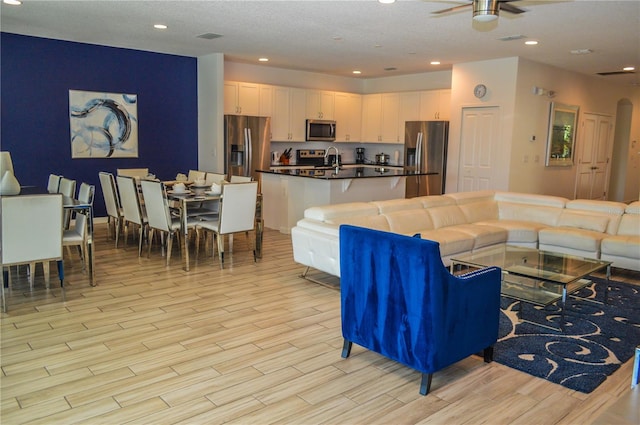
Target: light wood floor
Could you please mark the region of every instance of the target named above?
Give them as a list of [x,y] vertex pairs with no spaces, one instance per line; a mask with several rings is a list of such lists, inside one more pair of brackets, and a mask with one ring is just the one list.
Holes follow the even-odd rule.
[[[266,230],[263,258],[254,264],[243,237],[239,237],[223,271],[210,257],[184,272],[177,249],[167,269],[158,249],[153,250],[150,259],[137,257],[137,248],[130,240],[128,248],[113,249],[113,241],[106,239],[106,225],[96,227],[98,287],[90,287],[77,260],[66,261],[67,285],[66,302],[61,301],[59,288],[43,291],[43,280],[39,269],[34,293],[29,292],[22,276],[17,278],[9,298],[9,313],[2,315],[1,356],[1,424],[129,424],[221,424],[403,424],[426,423],[449,424],[637,424],[640,392],[630,390],[631,360],[591,394],[578,393],[493,362],[487,365],[475,355],[435,374],[430,395],[423,397],[417,393],[421,374],[354,345],[350,359],[341,359],[340,307],[338,290],[298,278],[303,268],[292,261],[290,237]],[[616,269],[613,278],[638,279],[638,274],[621,275]]]

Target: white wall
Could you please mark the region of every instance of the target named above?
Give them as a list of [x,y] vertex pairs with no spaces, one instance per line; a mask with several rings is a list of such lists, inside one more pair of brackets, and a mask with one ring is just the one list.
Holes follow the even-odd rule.
[[[509,168],[514,115],[516,78],[518,65],[517,58],[502,59],[469,63],[454,66],[452,76],[451,115],[449,131],[449,136],[447,170],[445,193],[456,192],[458,184],[458,160],[460,153],[462,110],[467,107],[499,107],[501,112],[501,129],[499,147],[495,153],[494,163],[501,165],[494,175],[495,189],[504,190],[509,190]],[[487,88],[487,95],[481,99],[476,98],[473,93],[475,85],[483,83]]]
[[223,110],[224,58],[221,53],[198,57],[197,69],[198,77],[198,169],[213,172],[224,173]]

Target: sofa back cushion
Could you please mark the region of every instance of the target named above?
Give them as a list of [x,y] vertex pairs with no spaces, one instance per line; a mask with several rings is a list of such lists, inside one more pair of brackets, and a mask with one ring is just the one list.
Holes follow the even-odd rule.
[[429,214],[424,208],[419,210],[415,210],[395,211],[384,215],[389,225],[390,232],[411,235],[426,230],[432,230],[434,227],[433,223]]
[[499,219],[503,220],[522,221],[526,221],[538,223],[550,226],[556,226],[560,215],[563,210],[562,208],[536,205],[529,205],[521,203],[517,203],[498,201]]
[[496,192],[494,199],[497,201],[501,201],[518,204],[542,206],[559,208],[563,209],[568,201],[566,198],[546,195],[511,192]]
[[446,195],[430,195],[428,196],[424,196],[413,198],[414,199],[422,204],[423,208],[430,208],[434,207],[452,205],[456,205],[455,199],[450,197]]
[[563,227],[567,227],[576,228],[598,232],[605,232],[609,222],[609,218],[602,215],[589,214],[583,211],[565,210],[560,215],[557,225]]
[[349,203],[327,205],[307,208],[304,212],[304,217],[325,222],[334,222],[340,219],[345,219],[348,217],[373,215],[377,215],[379,214],[377,206],[366,202],[355,202]]
[[636,237],[640,235],[640,201],[637,201],[630,204],[626,207],[625,214],[621,218],[617,233],[618,235],[627,236],[636,236]]
[[391,231],[387,218],[383,215],[365,215],[363,216],[357,216],[341,217],[334,220],[333,223],[339,225],[345,224],[385,231]]
[[456,205],[451,205],[449,206],[435,207],[427,209],[433,223],[434,229],[462,224],[467,224],[467,220],[462,210]]
[[624,213],[627,206],[626,204],[620,202],[597,200],[578,199],[578,200],[567,201],[566,208],[568,210],[584,212],[593,216],[603,217],[607,217],[608,223],[606,230],[602,231],[611,234],[615,234],[617,233],[621,218]]
[[395,211],[402,210],[423,209],[423,204],[414,198],[410,198],[408,199],[395,199],[379,201],[375,201],[369,202],[373,205],[377,206],[380,214],[389,213]]
[[472,203],[494,200],[495,195],[494,191],[485,190],[483,191],[476,191],[464,192],[450,193],[445,196],[454,199],[457,205],[462,205]]
[[482,221],[498,220],[499,216],[498,206],[497,202],[492,199],[487,200],[459,205],[459,207],[465,216],[468,223],[474,223]]

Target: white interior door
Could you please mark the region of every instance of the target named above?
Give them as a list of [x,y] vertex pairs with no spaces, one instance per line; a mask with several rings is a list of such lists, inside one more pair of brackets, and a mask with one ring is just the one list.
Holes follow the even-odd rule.
[[578,145],[576,163],[577,167],[575,191],[575,199],[607,199],[607,190],[610,171],[610,159],[613,137],[613,120],[612,116],[585,113],[583,116],[578,137]]
[[496,182],[500,164],[498,163],[501,156],[498,154],[500,139],[500,112],[498,106],[497,107],[463,108],[462,113],[461,143],[460,148],[459,168],[458,191],[474,191],[492,189],[498,189]]

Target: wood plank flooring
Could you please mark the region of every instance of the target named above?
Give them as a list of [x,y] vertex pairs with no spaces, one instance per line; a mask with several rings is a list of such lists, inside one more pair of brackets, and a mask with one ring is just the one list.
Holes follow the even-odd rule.
[[[37,269],[35,290],[30,293],[23,268],[15,279],[8,299],[9,312],[1,315],[1,424],[405,424],[637,424],[638,389],[630,390],[631,359],[590,395],[579,393],[495,363],[487,364],[474,355],[434,375],[431,393],[423,398],[418,392],[420,373],[354,345],[350,359],[341,359],[340,300],[332,278],[323,286],[298,278],[304,268],[293,262],[290,237],[267,229],[265,234],[263,258],[255,264],[243,237],[236,237],[233,255],[228,253],[223,271],[212,257],[203,257],[185,273],[176,246],[168,268],[156,246],[149,257],[138,258],[136,242],[116,249],[106,235],[106,224],[96,226],[98,287],[90,287],[77,258],[66,259],[66,302],[52,275],[52,290],[45,291],[41,269]],[[640,274],[614,270],[614,279],[640,281]]]

